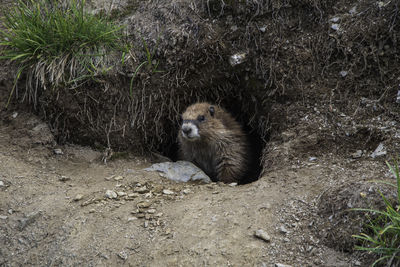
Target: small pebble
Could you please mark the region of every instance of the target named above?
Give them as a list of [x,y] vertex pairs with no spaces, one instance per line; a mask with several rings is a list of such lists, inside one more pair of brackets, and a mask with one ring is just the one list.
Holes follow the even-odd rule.
[[83,197],[83,195],[81,194],[77,194],[73,199],[74,201],[78,201],[82,199]]
[[139,219],[136,217],[129,217],[128,219],[128,223],[129,222]]
[[63,155],[64,154],[62,150],[58,148],[53,150],[54,154],[59,155]]
[[116,199],[117,197],[117,193],[111,190],[107,190],[105,194],[106,197],[110,199]]
[[120,192],[117,192],[117,195],[122,197],[123,196],[127,195],[126,194],[126,193],[122,191],[118,191]]
[[193,192],[189,189],[184,189],[182,192],[185,194],[189,194]]
[[153,214],[157,211],[154,209],[150,209],[146,211],[146,212],[150,214]]
[[129,193],[128,196],[130,198],[135,198],[139,196],[139,194],[137,193]]
[[140,193],[147,193],[149,191],[146,186],[142,186],[144,187],[138,187],[134,189],[135,192]]
[[268,242],[270,241],[270,237],[264,230],[260,229],[258,231],[257,229],[254,233],[254,237],[255,236],[263,240]]
[[149,201],[141,201],[143,202],[139,202],[137,205],[138,208],[147,208],[151,206],[153,204]]
[[150,222],[146,221],[144,223],[144,228],[147,228],[149,223]]
[[116,181],[119,181],[125,178],[121,176],[117,176],[113,179]]
[[117,254],[121,259],[126,260],[128,257],[127,253],[124,251],[122,251]]
[[0,181],[0,187],[3,187],[5,185],[3,181]]
[[293,266],[289,265],[279,263],[275,263],[275,267],[291,267]]
[[288,230],[282,225],[279,229],[281,233],[285,233],[284,234],[288,233]]
[[65,182],[71,180],[71,178],[70,177],[62,176],[59,178],[59,181]]
[[8,217],[9,216],[1,215],[0,216],[1,221],[2,220],[6,220]]
[[235,181],[234,183],[230,183],[229,186],[232,187],[238,186],[237,185],[237,183]]
[[168,189],[164,189],[163,192],[163,194],[168,195],[173,195],[174,193],[174,192]]

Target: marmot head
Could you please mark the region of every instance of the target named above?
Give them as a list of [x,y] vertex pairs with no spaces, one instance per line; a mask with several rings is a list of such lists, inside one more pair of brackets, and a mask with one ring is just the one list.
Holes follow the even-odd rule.
[[215,117],[216,107],[208,103],[197,103],[188,107],[182,115],[182,122],[180,132],[180,136],[184,139],[188,141],[197,141],[209,135],[210,133],[210,127],[212,128],[215,123]]

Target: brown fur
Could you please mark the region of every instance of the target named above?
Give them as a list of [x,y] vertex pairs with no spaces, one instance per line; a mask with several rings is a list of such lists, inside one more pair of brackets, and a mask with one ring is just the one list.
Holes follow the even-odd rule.
[[[221,181],[225,183],[238,182],[243,179],[248,165],[248,153],[249,147],[247,138],[240,125],[228,112],[218,106],[203,102],[194,104],[188,107],[182,116],[183,121],[190,121],[196,123],[200,137],[193,141],[183,137],[182,128],[179,132],[178,138],[180,146],[180,154],[182,159],[192,162],[204,171],[214,181]],[[200,122],[198,120],[199,116],[204,116],[204,121]],[[214,112],[210,112],[210,107],[214,108]]]

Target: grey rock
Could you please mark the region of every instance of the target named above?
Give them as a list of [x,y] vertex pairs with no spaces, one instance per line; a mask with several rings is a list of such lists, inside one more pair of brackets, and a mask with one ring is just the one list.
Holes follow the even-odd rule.
[[163,192],[163,194],[168,195],[173,195],[174,193],[174,192],[168,189],[164,189]]
[[384,143],[380,143],[373,153],[370,156],[373,158],[380,157],[378,156],[383,156],[387,154],[387,152],[383,144]]
[[343,78],[347,76],[348,74],[348,72],[343,70],[339,72],[339,73]]
[[211,179],[199,168],[190,162],[186,161],[179,161],[175,162],[168,162],[158,163],[154,164],[148,168],[144,169],[146,171],[154,171],[158,172],[160,176],[178,182],[200,181],[206,183],[210,183]]
[[289,265],[279,263],[275,263],[275,267],[291,267],[293,266]]
[[396,99],[396,103],[399,104],[400,104],[400,90],[398,90]]
[[2,220],[6,220],[8,217],[9,216],[1,215],[0,216],[1,221]]
[[116,199],[117,197],[117,193],[111,190],[107,190],[105,194],[106,197],[110,199]]
[[268,233],[261,229],[259,229],[254,232],[254,236],[255,236],[267,242],[271,241],[270,240],[270,235],[269,237]]
[[20,231],[24,230],[26,227],[36,221],[37,218],[41,215],[41,211],[36,211],[38,212],[34,212],[30,213],[23,218],[19,219],[18,218],[19,223],[19,227],[18,225]]
[[280,232],[285,234],[289,232],[288,231],[285,227],[285,226],[282,225],[279,229]]
[[3,187],[5,185],[3,181],[0,181],[0,187]]
[[331,25],[331,29],[338,31],[340,29],[340,25],[335,23]]
[[335,23],[339,22],[340,18],[341,17],[334,17],[330,19],[330,21]]

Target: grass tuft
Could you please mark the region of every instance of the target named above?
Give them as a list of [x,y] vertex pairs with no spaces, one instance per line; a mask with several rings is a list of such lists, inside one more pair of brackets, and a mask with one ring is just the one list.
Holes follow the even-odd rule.
[[[388,167],[395,176],[397,184],[385,183],[397,187],[397,206],[392,205],[384,195],[380,193],[386,207],[386,210],[365,209],[355,209],[353,210],[366,212],[368,222],[366,225],[366,229],[368,233],[363,233],[353,236],[363,243],[355,249],[369,252],[377,255],[378,259],[371,265],[373,266],[380,264],[386,264],[386,266],[398,266],[400,263],[400,189],[400,180],[399,163],[397,159],[392,166],[387,162]],[[369,214],[375,214],[373,219]]]
[[[92,14],[85,10],[85,0],[66,1],[44,0],[35,1],[31,0],[25,1],[19,0],[6,14],[3,23],[5,30],[0,30],[0,46],[5,47],[0,58],[17,62],[19,67],[16,77],[17,82],[23,72],[27,71],[28,97],[36,95],[36,91],[39,86],[45,89],[49,87],[56,88],[60,85],[71,87],[76,87],[87,81],[110,71],[113,65],[110,55],[118,54],[123,58],[129,48],[122,43],[123,37],[122,27],[114,24],[104,17]],[[11,98],[16,86],[16,82],[10,95]]]

